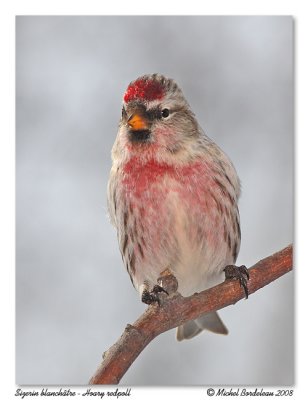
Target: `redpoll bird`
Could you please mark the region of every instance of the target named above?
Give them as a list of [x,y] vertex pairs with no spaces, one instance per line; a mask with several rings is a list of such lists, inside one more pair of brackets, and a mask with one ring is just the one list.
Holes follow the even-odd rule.
[[[122,257],[133,284],[144,302],[149,304],[157,300],[157,280],[162,271],[169,268],[178,281],[178,290],[184,297],[222,282],[224,269],[227,265],[226,277],[238,278],[244,287],[247,298],[246,280],[249,276],[245,267],[230,267],[236,260],[240,245],[240,224],[237,204],[240,192],[240,182],[232,162],[220,148],[208,137],[202,131],[181,90],[174,81],[158,74],[143,76],[130,83],[124,95],[122,113],[117,137],[112,150],[112,166],[108,188],[108,206],[111,220],[117,229],[118,239]],[[193,337],[204,329],[217,333],[227,334],[227,330],[216,312],[212,312],[177,328],[177,340]]]

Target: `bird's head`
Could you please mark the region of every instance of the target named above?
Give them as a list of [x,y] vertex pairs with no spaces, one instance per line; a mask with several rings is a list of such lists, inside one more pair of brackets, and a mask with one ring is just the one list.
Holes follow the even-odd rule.
[[123,149],[133,154],[137,152],[151,153],[155,152],[162,156],[167,153],[172,154],[179,152],[187,142],[194,140],[199,134],[198,124],[181,90],[174,80],[165,77],[159,74],[151,74],[142,76],[130,83],[123,97],[122,115],[119,126],[118,145]]

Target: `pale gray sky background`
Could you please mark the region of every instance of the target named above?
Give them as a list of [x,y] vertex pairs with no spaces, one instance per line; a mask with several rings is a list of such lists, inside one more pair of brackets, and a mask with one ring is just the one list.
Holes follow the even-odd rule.
[[[242,242],[238,263],[249,265],[293,242],[293,18],[285,17],[21,17],[16,19],[16,128],[17,179],[16,318],[16,383],[21,384],[86,384],[102,358],[101,354],[117,340],[127,323],[133,323],[145,308],[139,299],[122,264],[115,233],[106,216],[106,187],[111,164],[110,151],[116,135],[123,92],[130,81],[145,73],[159,72],[177,80],[205,132],[231,157],[243,184],[240,203]],[[176,343],[174,331],[167,332],[152,342],[139,357],[122,380],[122,385],[288,385],[294,383],[294,287],[291,273],[243,301],[220,312],[231,333],[226,337],[205,333],[185,343]]]

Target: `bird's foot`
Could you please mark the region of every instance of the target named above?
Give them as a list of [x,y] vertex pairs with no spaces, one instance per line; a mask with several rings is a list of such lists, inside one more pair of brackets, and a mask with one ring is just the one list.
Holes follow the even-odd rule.
[[154,285],[154,286],[150,292],[149,287],[145,282],[141,297],[142,302],[143,302],[149,305],[154,303],[157,302],[160,306],[160,300],[159,293],[166,293],[167,295],[169,294],[164,288],[159,285]]
[[247,282],[249,279],[249,272],[247,268],[243,265],[238,267],[234,265],[229,265],[224,268],[225,275],[225,279],[228,280],[239,280],[240,286],[242,286],[244,290],[246,299],[248,298],[248,293]]

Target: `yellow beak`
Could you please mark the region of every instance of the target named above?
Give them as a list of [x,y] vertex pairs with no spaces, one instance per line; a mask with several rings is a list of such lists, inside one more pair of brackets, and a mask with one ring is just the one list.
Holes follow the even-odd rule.
[[149,128],[148,122],[146,118],[136,113],[137,114],[134,114],[129,118],[127,122],[131,129],[135,131],[136,130],[148,130]]

